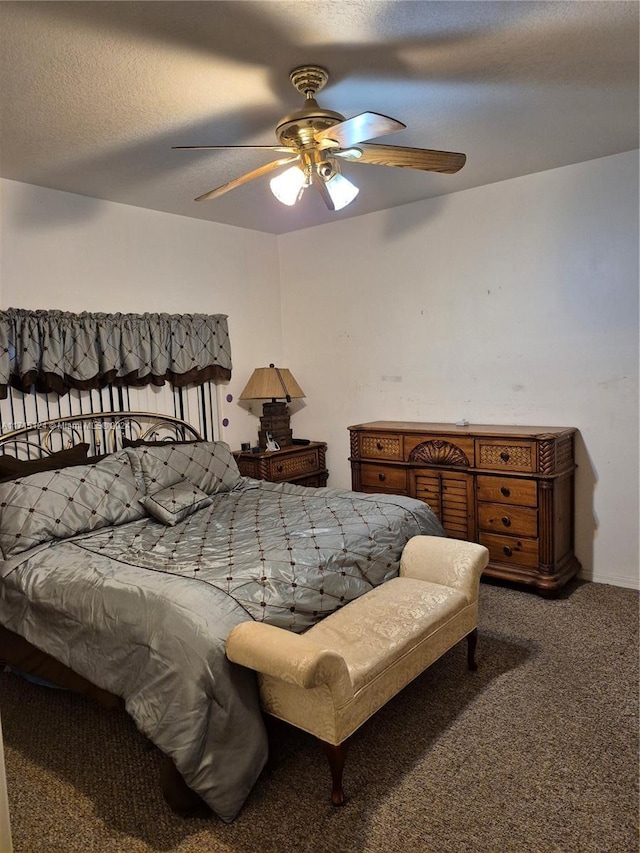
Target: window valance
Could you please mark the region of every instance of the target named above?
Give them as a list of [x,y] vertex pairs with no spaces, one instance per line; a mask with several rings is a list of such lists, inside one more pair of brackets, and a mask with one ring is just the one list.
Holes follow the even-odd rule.
[[71,313],[55,310],[24,310],[11,308],[0,312],[0,398],[6,398],[8,385],[24,391],[33,386],[40,392],[66,393],[71,389],[90,389],[113,385],[161,385],[168,381],[175,386],[231,378],[231,354],[226,315],[144,313],[140,314]]

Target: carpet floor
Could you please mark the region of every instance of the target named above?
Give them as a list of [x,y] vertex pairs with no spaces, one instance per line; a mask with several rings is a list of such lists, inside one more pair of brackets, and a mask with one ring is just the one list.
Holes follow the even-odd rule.
[[324,757],[310,736],[281,724],[274,728],[278,763],[260,778],[236,821],[228,826],[214,817],[182,819],[169,810],[157,786],[161,755],[147,744],[125,712],[104,710],[79,696],[34,685],[12,673],[0,673],[0,706],[15,853],[346,853],[608,853],[631,853],[638,850],[638,592],[606,585],[575,582],[555,601],[496,584],[482,584],[477,673],[467,672],[465,643],[451,650],[354,734],[345,772],[346,806],[334,809],[328,801],[329,779]]

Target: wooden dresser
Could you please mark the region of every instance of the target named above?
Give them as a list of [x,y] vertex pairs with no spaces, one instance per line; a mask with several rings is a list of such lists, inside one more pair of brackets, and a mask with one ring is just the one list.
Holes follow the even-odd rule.
[[451,537],[478,542],[489,549],[490,561],[484,575],[530,585],[545,593],[555,593],[581,568],[573,552],[574,506],[574,428],[477,425],[458,426],[451,424],[378,421],[350,426],[352,487],[356,491],[393,493],[411,496],[427,502]]
[[327,485],[328,473],[325,462],[327,444],[319,442],[311,442],[306,445],[291,445],[276,451],[262,451],[258,453],[239,451],[233,453],[241,475],[272,482],[288,482],[303,486],[314,487]]

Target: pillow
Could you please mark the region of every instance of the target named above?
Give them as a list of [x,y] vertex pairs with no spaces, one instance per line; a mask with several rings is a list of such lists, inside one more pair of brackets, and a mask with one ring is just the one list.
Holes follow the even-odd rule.
[[187,480],[208,495],[229,491],[242,479],[235,460],[228,445],[223,442],[198,441],[192,444],[163,444],[150,447],[130,448],[126,450],[130,457],[132,466],[146,494],[152,494],[175,484],[182,480]]
[[144,517],[144,511],[139,502],[142,494],[139,488],[126,451],[122,451],[94,464],[73,466],[53,471],[42,472],[0,484],[0,549],[6,559],[49,540],[66,538],[105,526],[123,523]]
[[213,499],[188,481],[183,480],[173,485],[140,499],[140,501],[152,516],[166,525],[173,526],[191,514],[213,503]]
[[35,473],[62,468],[87,462],[87,455],[90,445],[86,443],[80,443],[70,448],[36,459],[23,460],[8,454],[0,454],[0,480],[13,479]]

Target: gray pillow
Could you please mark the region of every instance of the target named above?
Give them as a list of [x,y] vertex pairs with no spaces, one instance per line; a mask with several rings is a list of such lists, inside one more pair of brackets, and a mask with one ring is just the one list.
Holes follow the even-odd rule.
[[0,484],[0,547],[5,559],[29,549],[45,541],[67,538],[105,526],[119,524],[144,517],[144,511],[139,502],[142,494],[139,488],[126,451],[121,451],[93,464],[79,465],[58,470],[38,473]]
[[213,501],[213,497],[207,495],[201,490],[188,481],[184,480],[140,499],[149,514],[166,525],[173,526],[198,510],[210,505]]
[[144,492],[149,495],[173,485],[182,480],[187,480],[208,495],[230,491],[242,479],[236,463],[228,445],[223,442],[200,441],[190,444],[169,444],[150,447],[127,448],[127,452]]

